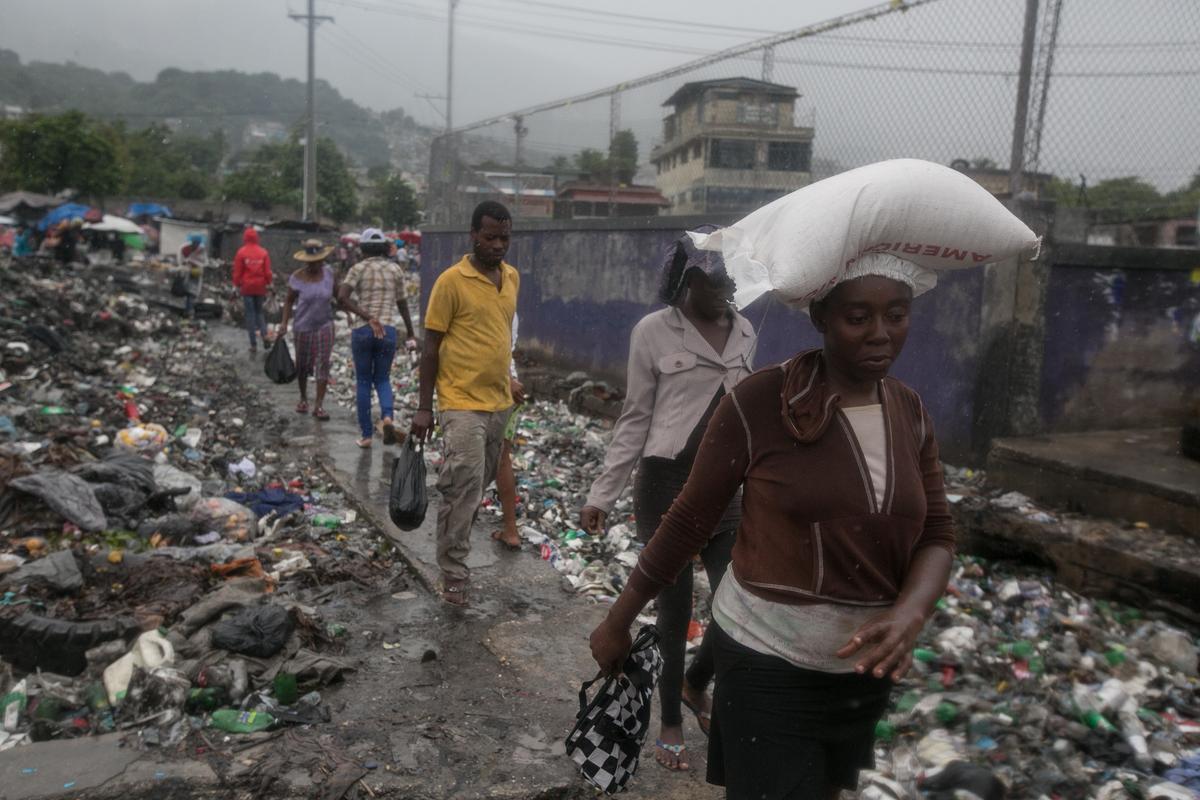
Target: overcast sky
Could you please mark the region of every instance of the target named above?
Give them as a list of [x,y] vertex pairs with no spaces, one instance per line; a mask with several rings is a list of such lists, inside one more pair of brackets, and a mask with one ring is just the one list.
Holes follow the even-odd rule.
[[[814,157],[844,167],[903,155],[940,161],[983,157],[1008,165],[1024,0],[938,0],[922,7],[791,44],[778,50],[774,80],[798,88],[797,123],[815,126]],[[796,29],[878,4],[859,0],[460,0],[456,14],[455,126],[628,80],[775,32]],[[1063,6],[1040,168],[1077,181],[1136,174],[1167,190],[1182,185],[1200,166],[1200,109],[1193,101],[1200,72],[1200,2],[1191,0],[1067,0]],[[15,50],[24,60],[65,61],[127,73],[150,81],[160,69],[268,71],[302,80],[305,74],[305,31],[287,15],[304,12],[308,0],[1,0],[0,47]],[[419,100],[418,93],[443,94],[446,80],[447,0],[317,0],[317,13],[336,18],[318,33],[317,73],[348,97],[378,111],[400,106],[426,124],[441,126],[442,100]],[[528,118],[526,146],[546,154],[571,154],[583,146],[606,146],[609,104],[602,100]],[[635,129],[645,155],[661,132],[662,102],[686,79],[760,75],[762,62],[743,58],[622,94],[621,126]],[[486,130],[498,140],[513,140],[509,123]]]
[[[762,35],[752,31],[782,31],[874,4],[858,0],[807,0],[802,3],[782,3],[777,0],[740,0],[736,4],[714,0],[606,0],[602,3],[574,1],[555,4],[599,11],[735,26],[734,32],[618,19],[603,13],[565,11],[515,0],[460,0],[456,16],[455,122],[465,122],[622,80],[687,61],[692,50],[718,50]],[[190,70],[230,69],[274,72],[287,77],[304,78],[306,38],[302,24],[288,20],[288,13],[305,13],[305,0],[113,0],[3,0],[0,46],[18,52],[23,60],[72,61],[107,70],[123,70],[140,80],[149,80],[168,65]],[[415,94],[443,94],[446,83],[447,2],[432,0],[317,0],[317,13],[334,17],[318,35],[317,64],[318,74],[357,102],[379,110],[401,106],[425,123],[440,123],[441,116]],[[635,46],[617,46],[612,39],[623,39]],[[560,31],[578,38],[562,39]]]

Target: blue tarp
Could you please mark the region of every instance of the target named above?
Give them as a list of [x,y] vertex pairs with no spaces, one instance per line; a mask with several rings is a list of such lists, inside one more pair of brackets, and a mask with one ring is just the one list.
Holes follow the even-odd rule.
[[141,216],[162,217],[172,217],[170,208],[157,203],[143,202],[136,202],[129,205],[125,216],[132,218],[136,218]]
[[76,217],[82,218],[85,214],[91,210],[89,206],[76,203],[66,203],[55,208],[48,212],[37,224],[38,230],[44,231],[49,227],[58,223],[64,220],[69,220]]

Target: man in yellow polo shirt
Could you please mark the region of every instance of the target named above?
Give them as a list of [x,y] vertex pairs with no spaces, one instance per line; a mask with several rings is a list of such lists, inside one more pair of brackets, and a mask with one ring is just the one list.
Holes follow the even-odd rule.
[[466,605],[469,570],[465,562],[470,550],[470,531],[486,486],[495,478],[505,427],[514,402],[510,373],[512,323],[519,289],[519,273],[503,260],[511,239],[511,217],[505,206],[489,200],[476,207],[472,217],[470,237],[472,252],[440,274],[433,286],[424,320],[425,334],[420,370],[419,406],[411,426],[412,435],[423,442],[433,426],[433,395],[436,386],[441,427],[444,438],[444,459],[436,482],[442,498],[437,521],[437,560],[441,572],[442,598],[453,605]]

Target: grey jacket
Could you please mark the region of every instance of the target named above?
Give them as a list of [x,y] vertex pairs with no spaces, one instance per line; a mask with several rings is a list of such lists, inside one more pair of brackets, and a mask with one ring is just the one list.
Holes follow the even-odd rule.
[[717,354],[700,333],[677,308],[668,307],[647,315],[634,327],[631,337],[625,403],[614,429],[601,474],[592,484],[586,503],[609,513],[627,482],[635,464],[642,457],[673,458],[683,450],[692,431],[703,416],[719,386],[724,386],[726,393],[750,373],[757,338],[750,321],[734,312],[734,324],[723,354]]

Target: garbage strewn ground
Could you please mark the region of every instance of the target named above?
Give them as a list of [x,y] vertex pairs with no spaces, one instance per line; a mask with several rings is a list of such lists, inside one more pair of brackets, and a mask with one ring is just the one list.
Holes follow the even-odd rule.
[[[344,796],[443,796],[500,781],[513,798],[543,774],[583,795],[558,747],[572,714],[569,686],[591,675],[553,675],[554,692],[500,655],[519,627],[524,648],[580,655],[588,621],[620,591],[638,555],[628,490],[618,503],[604,538],[578,531],[575,515],[603,457],[610,423],[576,411],[609,390],[578,374],[564,380],[573,402],[537,397],[522,410],[514,456],[525,550],[479,572],[485,599],[458,629],[421,590],[405,538],[398,540],[362,504],[371,499],[320,466],[331,444],[261,385],[238,377],[261,372],[261,363],[231,365],[222,333],[146,301],[153,278],[136,268],[64,268],[33,260],[0,264],[0,370],[0,752],[94,740],[170,761],[200,762],[261,794]],[[1011,797],[1200,797],[1200,704],[1195,633],[1165,613],[1080,596],[1040,568],[959,556],[949,590],[920,642],[913,674],[895,691],[893,710],[878,727],[879,768],[864,776],[859,795],[872,798],[949,797],[968,789],[983,798],[1003,786]],[[1056,512],[987,484],[982,475],[950,468],[951,497],[1053,526]],[[339,334],[331,394],[347,424],[352,416],[353,378],[346,337]],[[400,421],[415,408],[415,374],[401,356],[394,372]],[[667,775],[647,760],[630,796],[683,778]],[[695,634],[707,620],[704,574],[699,570]],[[499,526],[499,504],[489,492],[479,527]],[[537,576],[516,588],[493,576]],[[498,660],[479,662],[481,640]]]

